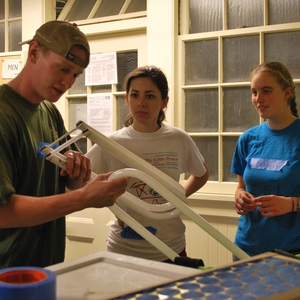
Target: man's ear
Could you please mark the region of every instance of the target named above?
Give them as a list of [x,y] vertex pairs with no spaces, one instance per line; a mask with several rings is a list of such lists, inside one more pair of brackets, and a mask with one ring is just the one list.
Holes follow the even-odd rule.
[[38,55],[40,50],[40,46],[39,46],[38,42],[34,41],[32,41],[29,46],[28,55],[28,60],[34,63],[35,63],[38,57]]

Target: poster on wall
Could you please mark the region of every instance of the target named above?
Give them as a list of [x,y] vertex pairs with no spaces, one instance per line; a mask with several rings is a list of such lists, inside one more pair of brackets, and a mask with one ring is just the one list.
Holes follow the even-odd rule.
[[87,98],[87,120],[88,124],[103,134],[107,135],[112,132],[112,93],[99,93],[97,94],[89,94]]
[[111,84],[117,84],[117,63],[116,52],[106,52],[104,53],[99,53],[91,54],[90,58],[90,62],[85,72],[85,85],[88,86],[102,85]]
[[22,65],[20,60],[16,60],[6,59],[4,60],[2,60],[2,78],[5,79],[11,79],[17,76],[20,72],[22,68]]

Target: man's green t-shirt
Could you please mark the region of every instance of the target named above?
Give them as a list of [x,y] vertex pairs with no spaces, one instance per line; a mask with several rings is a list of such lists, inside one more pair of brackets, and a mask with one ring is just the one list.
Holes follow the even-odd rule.
[[[51,143],[66,132],[64,126],[62,118],[55,105],[46,100],[38,105],[32,104],[15,92],[7,85],[1,85],[0,90],[0,206],[5,205],[9,200],[12,194],[16,194],[40,197],[57,194],[65,192],[65,179],[59,175],[59,168],[39,155],[38,151],[40,142],[46,142]],[[0,268],[26,265],[43,267],[63,261],[65,248],[65,217],[50,222],[32,227],[0,229]]]

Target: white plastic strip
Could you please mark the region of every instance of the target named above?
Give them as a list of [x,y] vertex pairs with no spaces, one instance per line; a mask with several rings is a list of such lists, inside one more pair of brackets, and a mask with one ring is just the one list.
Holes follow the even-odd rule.
[[96,130],[80,120],[77,124],[78,129],[81,129],[86,137],[87,137],[92,141],[96,143],[101,147],[109,151],[113,155],[125,163],[130,167],[143,171],[164,184],[166,188],[173,191],[174,194],[183,201],[187,202],[185,195],[182,194],[182,186],[178,182],[150,164],[145,161],[141,158],[134,154],[130,151]]
[[[169,219],[180,215],[182,212],[169,202],[164,204],[158,205],[150,204],[140,200],[131,194],[126,192],[118,198],[118,203],[120,202],[130,207],[145,216],[149,218],[162,220],[165,219]],[[158,182],[149,175],[139,170],[134,169],[130,168],[126,168],[114,172],[109,178],[112,179],[124,177],[133,177],[141,180],[146,183],[151,187],[155,189],[155,191],[165,199],[167,199],[172,196],[172,197],[176,197],[172,193]],[[182,192],[184,196],[185,191],[182,186]]]
[[139,234],[146,240],[150,243],[165,255],[171,260],[174,261],[176,257],[180,256],[170,248],[154,235],[151,233],[139,223],[125,212],[119,207],[116,204],[108,208],[117,216],[117,217],[123,221],[133,229]]
[[[108,207],[117,217],[123,221],[150,243],[170,259],[174,261],[175,257],[178,257],[179,255],[166,245],[159,239],[145,228],[139,223],[125,212],[119,207],[115,203],[112,207]],[[60,153],[54,153],[53,155],[54,150],[48,147],[43,147],[42,152],[46,155],[46,159],[64,169],[66,168],[66,157]],[[96,178],[97,174],[93,173],[91,175],[90,181]],[[114,175],[112,174],[110,177]],[[129,195],[129,193],[125,192]],[[138,201],[141,202],[143,201]]]
[[[171,192],[172,190],[171,197],[165,198],[169,201],[183,213],[209,234],[230,251],[237,257],[240,259],[244,259],[250,256],[247,254],[216,229],[200,216],[197,214],[185,204],[186,200],[185,196],[183,196],[177,182],[159,170],[117,143],[96,130],[81,120],[76,124],[78,129],[81,129],[88,138],[94,142],[131,167],[141,170],[150,175],[155,179],[159,181]],[[157,189],[156,185],[154,188]]]
[[[152,219],[161,220],[173,218],[179,216],[181,213],[181,211],[175,207],[169,202],[164,204],[159,205],[151,204],[139,200],[138,198],[127,192],[126,192],[117,199],[117,203],[124,204],[144,216]],[[150,176],[146,174],[141,171],[133,169],[124,169],[114,172],[109,178],[112,179],[123,177],[133,177],[141,179],[152,187],[156,184]],[[64,155],[60,153],[56,153],[56,151],[46,146],[45,146],[40,150],[46,155],[46,159],[57,165],[62,168],[66,169],[66,160]],[[95,178],[98,175],[92,172],[91,179]],[[163,195],[166,193],[160,188],[160,194]],[[184,194],[184,189],[182,187],[183,191]]]
[[[185,196],[182,192],[182,186],[177,182],[159,170],[117,143],[110,139],[82,121],[79,121],[76,125],[82,132],[82,133],[92,141],[108,151],[113,155],[131,167],[135,168],[144,172],[157,181],[154,186],[149,185],[158,191],[163,192],[162,196],[170,202],[184,214],[199,226],[240,259],[244,259],[250,256],[238,247],[211,225],[199,215],[186,205],[187,200]],[[48,150],[44,149],[43,153],[49,152],[46,158],[50,160],[52,159],[53,152],[57,155],[57,150]],[[61,157],[53,160],[53,163],[57,163],[60,161]],[[133,227],[131,227],[146,239],[146,237]],[[138,222],[139,226],[143,228]],[[153,246],[157,247],[155,243]]]

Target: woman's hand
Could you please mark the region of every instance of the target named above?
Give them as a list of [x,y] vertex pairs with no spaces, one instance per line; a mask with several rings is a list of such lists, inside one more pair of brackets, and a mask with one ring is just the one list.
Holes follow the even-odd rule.
[[258,208],[258,210],[263,216],[268,217],[272,217],[281,215],[292,212],[294,209],[292,198],[288,197],[272,195],[264,195],[266,196],[261,196],[254,199],[255,203]]
[[235,193],[235,208],[237,213],[241,215],[245,215],[254,210],[256,206],[255,207],[254,199],[253,195],[245,191],[245,184],[242,176],[238,176],[238,184],[237,189]]
[[237,213],[241,215],[245,215],[254,210],[256,206],[255,204],[253,195],[243,190],[239,190],[239,193],[238,191],[236,192],[235,207]]

